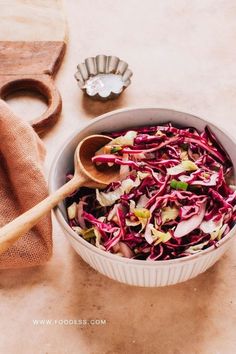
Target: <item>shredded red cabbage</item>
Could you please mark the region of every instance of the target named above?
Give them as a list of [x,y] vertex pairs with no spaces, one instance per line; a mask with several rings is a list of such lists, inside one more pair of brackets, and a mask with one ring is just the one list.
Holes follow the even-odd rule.
[[169,123],[167,125],[143,127],[126,131],[108,133],[113,140],[93,157],[93,163],[98,164],[119,165],[121,170],[120,181],[112,183],[102,190],[94,190],[82,187],[66,200],[69,224],[78,235],[97,247],[105,251],[129,258],[145,260],[165,260],[183,257],[199,252],[213,245],[217,247],[218,243],[234,226],[236,218],[236,193],[229,185],[230,177],[232,180],[232,163],[227,153],[207,126],[203,132],[198,132],[194,127],[178,128]]

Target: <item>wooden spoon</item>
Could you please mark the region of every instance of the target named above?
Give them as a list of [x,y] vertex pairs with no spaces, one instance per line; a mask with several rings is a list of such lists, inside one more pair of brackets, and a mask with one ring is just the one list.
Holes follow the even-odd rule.
[[102,135],[91,135],[91,136],[84,138],[79,144],[76,149],[74,157],[74,165],[75,169],[74,176],[71,180],[41,202],[0,229],[0,254],[7,250],[15,241],[30,230],[40,219],[43,216],[57,205],[61,201],[77,190],[80,186],[84,186],[92,188],[103,188],[111,182],[119,179],[119,171],[118,166],[109,167],[106,165],[102,165],[97,168],[92,162],[92,158],[99,149],[110,142],[112,138]]

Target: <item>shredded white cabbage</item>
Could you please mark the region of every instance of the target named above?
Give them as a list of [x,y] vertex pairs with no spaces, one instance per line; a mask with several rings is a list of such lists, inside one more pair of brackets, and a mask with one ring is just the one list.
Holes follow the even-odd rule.
[[101,248],[99,249],[105,250],[105,248],[102,244],[101,246],[101,237],[102,237],[100,232],[99,231],[95,226],[94,229],[94,233],[96,237],[96,242],[95,240],[96,247]]
[[211,233],[211,239],[213,240],[217,238],[219,240],[221,239],[223,234],[225,231],[227,227],[227,224],[224,224],[223,226],[215,230]]
[[209,241],[207,241],[193,246],[190,246],[188,249],[187,248],[185,252],[192,254],[197,253],[201,251],[205,245],[207,245]]
[[176,207],[172,207],[166,206],[168,207],[163,208],[161,214],[161,216],[163,224],[166,222],[173,220],[175,220],[177,217],[179,213],[178,209]]
[[154,241],[155,241],[155,245],[160,244],[158,243],[164,242],[164,243],[171,239],[171,237],[172,237],[170,232],[165,233],[155,229],[153,225],[153,227],[151,229]]
[[195,163],[190,160],[184,160],[179,164],[173,167],[167,169],[167,174],[170,175],[177,175],[183,172],[188,171],[195,171],[199,168],[198,167]]
[[221,228],[223,220],[223,218],[222,217],[219,221],[215,222],[215,221],[211,219],[212,220],[205,221],[205,220],[201,222],[200,228],[204,233],[209,234],[210,234]]
[[126,193],[126,194],[130,192],[130,190],[134,187],[138,187],[140,184],[140,179],[138,178],[134,181],[130,178],[126,179],[121,182],[121,186],[116,189],[116,190],[110,192],[104,193],[106,192],[99,192],[98,188],[97,190],[96,188],[96,197],[98,201],[101,206],[110,206],[114,204],[122,195]]
[[149,223],[146,228],[145,235],[145,237],[146,241],[150,244],[154,243],[156,245],[162,242],[164,242],[164,243],[171,239],[171,237],[172,237],[170,232],[165,233],[160,231],[156,229],[152,223]]
[[136,138],[137,134],[137,132],[133,131],[128,131],[124,136],[120,136],[112,140],[109,144],[110,145],[120,145],[124,146],[125,145],[129,145],[133,146],[134,144],[134,139]]
[[137,203],[137,208],[144,208],[148,202],[149,200],[149,199],[144,193],[139,199]]
[[76,202],[72,202],[74,203],[70,205],[67,209],[68,216],[70,220],[74,219],[76,217],[77,209],[77,204]]

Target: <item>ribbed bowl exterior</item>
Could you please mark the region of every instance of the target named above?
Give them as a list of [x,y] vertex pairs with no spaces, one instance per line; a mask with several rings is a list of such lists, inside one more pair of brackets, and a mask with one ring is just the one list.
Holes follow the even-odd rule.
[[[55,215],[69,241],[75,250],[82,258],[87,263],[96,270],[101,273],[110,278],[129,285],[148,287],[155,287],[171,285],[186,281],[205,271],[215,263],[225,252],[230,246],[234,238],[236,231],[236,225],[219,243],[219,247],[215,248],[213,246],[196,254],[178,259],[162,261],[150,261],[132,260],[114,255],[99,249],[90,244],[77,235],[68,225],[67,220],[65,207],[62,202],[59,207],[55,209]],[[163,109],[153,108],[133,108],[114,111],[106,114],[92,121],[89,125],[69,139],[60,149],[51,169],[49,181],[49,187],[52,192],[59,188],[65,181],[65,174],[73,168],[73,155],[78,142],[86,136],[110,130],[117,130],[126,129],[133,126],[160,124],[166,123],[170,121],[175,125],[186,126],[193,126],[202,131],[207,124],[230,155],[234,166],[236,166],[236,152],[234,140],[227,134],[214,125],[202,119],[186,113]]]
[[72,246],[85,262],[89,264],[93,268],[104,275],[112,279],[129,285],[147,287],[158,287],[171,285],[186,281],[204,272],[213,265],[214,265],[224,253],[230,245],[231,241],[210,253],[203,255],[199,258],[186,260],[175,264],[166,262],[166,264],[158,264],[158,261],[151,264],[146,265],[144,260],[142,265],[133,263],[127,264],[124,260],[120,261],[119,256],[114,256],[112,259],[93,252],[79,242],[72,238],[66,233]]

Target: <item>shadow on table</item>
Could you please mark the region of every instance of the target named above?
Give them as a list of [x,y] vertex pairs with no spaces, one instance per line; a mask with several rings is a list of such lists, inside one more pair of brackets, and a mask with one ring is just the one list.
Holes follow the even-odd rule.
[[0,270],[0,292],[2,288],[5,291],[18,289],[22,289],[26,287],[31,286],[38,284],[42,284],[42,282],[46,280],[49,281],[50,276],[51,277],[49,269],[50,266],[47,263],[46,265],[26,268],[16,269],[12,269]]
[[83,95],[82,100],[82,106],[85,112],[90,115],[94,116],[98,116],[106,113],[113,110],[121,108],[127,105],[127,101],[125,93],[120,96],[114,99],[113,99],[106,101],[98,101],[91,98],[86,95]]
[[162,288],[143,288],[127,286],[109,279],[96,272],[86,264],[75,253],[73,263],[80,273],[74,272],[74,276],[71,297],[72,301],[70,317],[81,319],[106,319],[106,325],[93,325],[78,327],[78,331],[82,332],[83,339],[87,344],[91,353],[116,354],[120,353],[131,354],[135,353],[144,354],[185,354],[201,353],[201,347],[208,339],[207,334],[211,324],[212,298],[214,301],[217,284],[220,280],[219,272],[220,262],[203,274],[185,283]]

